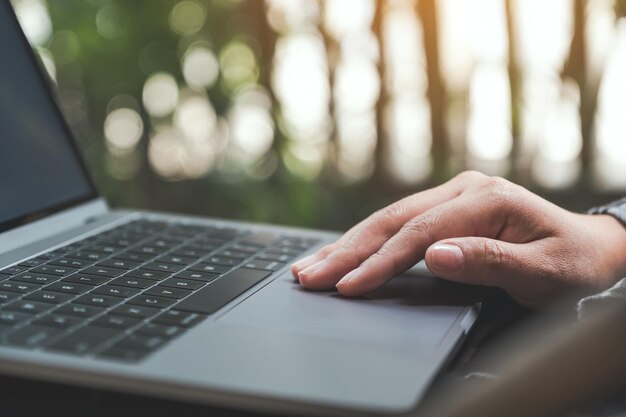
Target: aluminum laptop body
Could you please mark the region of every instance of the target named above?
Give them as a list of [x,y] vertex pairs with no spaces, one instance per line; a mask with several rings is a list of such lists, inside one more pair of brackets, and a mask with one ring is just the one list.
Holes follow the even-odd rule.
[[[290,262],[339,237],[335,233],[148,212],[110,210],[103,198],[98,197],[72,142],[70,134],[8,2],[0,2],[0,34],[4,69],[0,69],[0,374],[272,413],[341,414],[398,413],[413,409],[477,318],[477,307],[429,303],[428,294],[438,286],[435,279],[406,275],[362,299],[341,298],[336,292],[309,292],[295,284],[289,270]],[[160,227],[184,246],[184,236],[194,236],[196,242],[221,242],[197,257],[207,260],[211,252],[234,255],[234,246],[250,256],[242,255],[221,273],[206,273],[213,281],[171,278],[189,271],[189,277],[205,277],[183,265],[162,273],[155,282],[130,276],[148,258],[108,259],[106,254],[83,259],[103,239],[123,241],[139,232],[157,230],[151,242],[159,242]],[[179,332],[164,338],[135,336],[133,329],[165,329],[155,317],[181,320],[178,313],[194,322],[177,322]],[[126,352],[115,348],[116,340],[126,340],[126,346],[145,344],[150,353],[139,359],[128,356],[102,356],[102,352]],[[103,331],[93,335],[102,339],[97,345],[73,342],[74,352],[53,347],[65,346],[86,327]],[[73,305],[77,312],[91,309],[94,302],[109,302],[95,308],[100,312],[84,320],[62,315]],[[108,316],[114,310],[128,306],[129,311],[152,311],[153,316],[133,319]],[[208,311],[201,296],[214,297],[214,289],[224,302]],[[194,291],[163,286],[165,282],[195,286]],[[167,300],[167,307],[145,307],[145,302]],[[236,292],[228,287],[229,277],[242,284]],[[106,272],[126,270],[116,278],[101,276]],[[227,233],[234,242],[218,248]],[[101,291],[128,291],[132,296]],[[133,288],[134,283],[144,283],[143,289]],[[126,282],[129,286],[110,285],[114,282]],[[175,262],[172,252],[163,253]],[[265,242],[275,249],[262,249]],[[140,300],[144,307],[127,300]],[[13,327],[11,320],[22,321]]]

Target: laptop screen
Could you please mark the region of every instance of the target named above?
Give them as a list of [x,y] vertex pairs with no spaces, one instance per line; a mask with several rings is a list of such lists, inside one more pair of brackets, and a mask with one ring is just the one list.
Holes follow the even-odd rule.
[[78,154],[71,140],[71,135],[53,99],[45,79],[19,26],[8,1],[1,1],[0,6],[0,51],[2,63],[0,67],[0,232],[25,223],[94,197],[95,192]]

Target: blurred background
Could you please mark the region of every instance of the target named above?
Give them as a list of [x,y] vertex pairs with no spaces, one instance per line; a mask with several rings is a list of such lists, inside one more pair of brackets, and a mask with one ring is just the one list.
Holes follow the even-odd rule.
[[116,206],[143,208],[342,230],[393,200],[443,182],[467,168],[509,178],[569,209],[582,210],[626,193],[626,0],[100,0],[70,1],[12,0],[20,22],[53,81],[62,106],[102,193]]

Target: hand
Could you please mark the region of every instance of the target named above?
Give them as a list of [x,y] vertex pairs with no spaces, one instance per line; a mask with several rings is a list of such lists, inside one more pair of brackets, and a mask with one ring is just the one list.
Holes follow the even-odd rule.
[[375,213],[344,234],[338,241],[299,261],[292,266],[292,273],[302,286],[311,289],[326,289],[334,287],[345,296],[358,296],[377,288],[423,259],[430,271],[442,278],[457,282],[502,288],[519,303],[531,307],[540,305],[570,290],[597,291],[609,287],[626,274],[626,229],[611,216],[576,214],[560,208],[521,187],[501,178],[489,177],[476,172],[465,172],[444,184],[405,198]]

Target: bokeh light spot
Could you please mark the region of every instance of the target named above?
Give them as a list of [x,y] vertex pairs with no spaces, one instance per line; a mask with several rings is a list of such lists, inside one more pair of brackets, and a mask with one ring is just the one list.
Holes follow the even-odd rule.
[[206,11],[204,6],[198,2],[185,0],[179,3],[172,9],[169,20],[171,28],[176,32],[183,35],[191,35],[199,31],[204,24],[206,17]]
[[177,105],[179,94],[179,89],[176,81],[173,76],[167,73],[156,73],[149,77],[144,84],[142,97],[144,106],[150,115],[156,117],[163,117],[172,113]]

